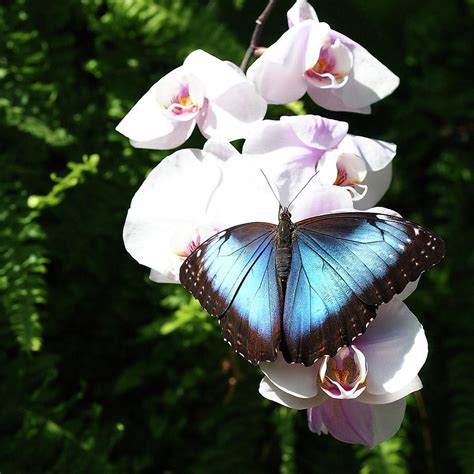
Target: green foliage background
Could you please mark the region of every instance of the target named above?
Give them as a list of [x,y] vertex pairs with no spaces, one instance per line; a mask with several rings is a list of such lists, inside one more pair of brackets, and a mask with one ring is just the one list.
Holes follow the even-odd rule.
[[[198,47],[239,64],[253,28],[253,22],[266,1],[246,0],[6,0],[0,5],[0,342],[0,470],[2,474],[71,473],[348,473],[471,473],[474,468],[474,402],[472,387],[474,304],[472,234],[473,172],[470,146],[474,132],[472,76],[474,2],[470,0],[319,1],[316,7],[321,18],[361,43],[399,75],[403,83],[393,96],[375,106],[373,116],[326,113],[307,102],[306,111],[350,121],[352,133],[394,141],[399,147],[392,187],[381,203],[435,230],[447,239],[447,257],[439,267],[426,275],[408,302],[427,330],[431,351],[421,375],[424,382],[423,398],[411,397],[404,424],[397,436],[371,451],[308,433],[304,413],[282,409],[257,395],[260,373],[228,350],[215,323],[177,286],[151,284],[144,269],[125,252],[120,234],[130,199],[146,175],[167,153],[133,149],[113,128],[148,87]],[[293,2],[281,0],[264,32],[263,43],[269,45],[285,30],[285,12]],[[196,133],[186,146],[202,146],[202,138]],[[270,116],[292,113],[281,107],[272,107]]]

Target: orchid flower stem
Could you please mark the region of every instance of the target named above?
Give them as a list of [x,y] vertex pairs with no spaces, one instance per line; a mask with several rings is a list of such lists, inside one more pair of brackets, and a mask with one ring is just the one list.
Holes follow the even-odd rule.
[[425,451],[426,457],[427,471],[429,474],[433,474],[435,472],[434,465],[432,443],[431,435],[428,426],[428,416],[423,396],[419,390],[414,393],[422,426],[422,430],[423,434]]
[[252,35],[250,44],[245,54],[241,64],[240,68],[244,73],[248,67],[248,63],[255,51],[259,46],[260,37],[264,26],[274,7],[277,1],[278,0],[269,0],[267,5],[256,21],[256,26]]

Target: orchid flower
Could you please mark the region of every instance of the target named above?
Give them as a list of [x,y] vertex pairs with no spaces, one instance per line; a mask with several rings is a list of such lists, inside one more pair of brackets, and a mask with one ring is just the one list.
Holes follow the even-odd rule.
[[235,65],[220,60],[200,49],[191,53],[185,60],[183,64],[160,79],[137,103],[117,126],[117,130],[130,139],[132,145],[138,148],[161,149],[170,149],[180,146],[189,138],[196,124],[205,137],[220,136],[230,141],[245,137],[248,132],[266,114],[266,103],[256,92],[253,85]]
[[[227,143],[215,139],[207,142],[203,150],[187,149],[178,151],[163,160],[148,176],[133,198],[124,227],[124,240],[127,250],[138,262],[151,268],[150,278],[156,282],[179,283],[179,268],[187,256],[210,236],[234,225],[257,221],[278,223],[279,205],[260,170],[252,161],[238,153],[236,149]],[[322,186],[313,180],[290,208],[295,221],[341,209],[353,209],[351,196],[342,188]],[[300,190],[297,181],[290,181],[275,189],[283,206],[288,205]],[[267,171],[277,178],[287,170],[275,162],[274,167],[266,167]]]
[[299,409],[308,409],[309,428],[318,434],[329,433],[340,441],[359,444],[371,447],[394,435],[401,425],[405,409],[405,396],[423,387],[417,374],[425,362],[428,351],[427,341],[423,328],[417,319],[399,297],[395,297],[392,301],[380,307],[376,317],[364,334],[358,337],[353,345],[341,348],[334,357],[325,356],[310,367],[287,364],[280,355],[275,362],[259,364],[265,375],[260,385],[260,392],[264,397],[288,407]]
[[270,104],[282,104],[298,100],[307,92],[314,102],[328,110],[370,113],[370,105],[382,99],[392,93],[399,83],[399,79],[363,47],[349,38],[331,29],[328,24],[319,21],[313,8],[305,1],[299,0],[288,13],[289,30],[264,52],[249,69],[247,74],[250,80],[254,82],[260,95]]
[[311,115],[303,116],[281,117],[279,121],[266,120],[256,125],[243,145],[243,153],[256,160],[261,168],[265,169],[268,164],[279,170],[279,177],[272,176],[273,181],[280,187],[284,187],[285,182],[291,181],[293,187],[303,186],[308,179],[317,172],[317,181],[324,186],[339,186],[349,191],[354,201],[354,206],[362,211],[376,204],[388,189],[391,179],[391,162],[396,152],[396,145],[389,143],[348,134],[348,123]]

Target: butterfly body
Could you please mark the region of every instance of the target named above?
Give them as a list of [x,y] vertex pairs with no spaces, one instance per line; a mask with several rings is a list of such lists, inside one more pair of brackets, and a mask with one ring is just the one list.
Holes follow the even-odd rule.
[[239,353],[252,363],[274,360],[280,350],[287,361],[308,366],[324,355],[334,356],[340,347],[352,344],[353,340],[365,331],[380,305],[386,303],[424,272],[440,261],[444,254],[444,242],[427,229],[404,219],[390,215],[359,212],[338,213],[314,217],[293,223],[288,209],[282,208],[278,224],[256,222],[234,226],[211,237],[190,254],[180,269],[180,281],[200,302],[209,313],[219,319],[224,339]]
[[287,208],[283,208],[280,213],[278,226],[276,232],[277,232],[276,245],[276,267],[278,276],[282,282],[286,282],[290,271],[292,246],[292,236],[294,229],[294,225],[291,219],[291,215]]

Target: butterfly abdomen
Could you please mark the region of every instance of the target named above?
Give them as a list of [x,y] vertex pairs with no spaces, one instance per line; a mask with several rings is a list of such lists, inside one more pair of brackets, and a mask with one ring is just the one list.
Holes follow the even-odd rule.
[[277,274],[280,279],[286,280],[289,274],[291,265],[291,247],[278,247],[276,254],[276,262]]

